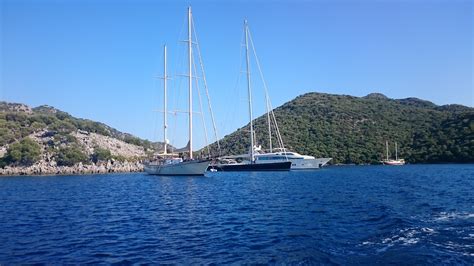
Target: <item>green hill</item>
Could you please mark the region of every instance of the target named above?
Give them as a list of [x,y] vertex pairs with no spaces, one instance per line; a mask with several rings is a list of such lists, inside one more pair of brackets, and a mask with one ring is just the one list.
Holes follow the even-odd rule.
[[102,123],[93,121],[87,119],[75,118],[67,113],[47,105],[31,108],[24,104],[0,102],[0,146],[22,139],[35,131],[44,128],[52,131],[65,132],[71,132],[77,130],[81,130],[100,134],[122,140],[126,142],[147,148],[152,148],[156,145],[160,146],[160,143],[152,143],[147,140],[143,140],[127,133],[123,133]]
[[61,165],[71,165],[79,162],[87,164],[101,160],[115,159],[120,160],[135,160],[143,158],[157,150],[162,148],[162,143],[144,140],[127,133],[123,133],[102,123],[84,119],[76,118],[67,113],[47,105],[31,108],[24,104],[0,102],[0,157],[2,165],[30,165],[41,160],[47,162],[54,161]]
[[[391,153],[394,154],[394,142],[398,143],[400,157],[411,163],[474,162],[474,109],[460,105],[452,105],[438,106],[431,102],[414,98],[395,100],[376,93],[361,97],[315,93],[308,93],[282,105],[274,110],[285,147],[303,154],[313,155],[317,157],[333,157],[332,163],[354,163],[358,164],[379,162],[385,154],[385,140],[389,141]],[[247,152],[249,144],[249,124],[235,132],[225,137],[220,141],[223,154],[237,154]],[[255,119],[255,124],[257,143],[268,149],[266,115]]]

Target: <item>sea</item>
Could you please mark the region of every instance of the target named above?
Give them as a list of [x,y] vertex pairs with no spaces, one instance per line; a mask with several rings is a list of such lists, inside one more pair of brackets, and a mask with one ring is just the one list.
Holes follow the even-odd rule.
[[446,165],[368,166],[335,166],[313,171],[270,172],[258,173],[209,173],[202,177],[174,177],[152,176],[144,173],[64,176],[21,176],[0,178],[0,264],[215,264],[366,265],[474,265],[474,164]]

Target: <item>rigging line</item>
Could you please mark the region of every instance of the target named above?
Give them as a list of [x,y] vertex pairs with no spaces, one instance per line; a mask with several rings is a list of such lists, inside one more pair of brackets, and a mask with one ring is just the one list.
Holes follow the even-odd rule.
[[269,95],[265,94],[267,117],[268,127],[269,141],[269,145],[270,153],[271,153],[273,149],[272,144],[272,137],[271,128],[270,111],[272,109],[270,109],[268,101],[268,96]]
[[[173,107],[174,110],[180,109],[179,101],[181,93],[183,80],[181,78],[173,79],[178,81],[176,82],[169,82],[172,83],[167,85],[174,85],[172,86],[168,86],[169,90],[171,90],[172,91],[174,96]],[[171,134],[172,138],[171,139],[171,143],[173,143],[172,147],[172,152],[173,154],[176,147],[176,142],[175,144],[176,139],[178,123],[178,117],[176,112],[172,112],[173,116],[173,125]],[[178,64],[174,64],[173,76],[180,76],[177,74],[183,67],[183,56],[184,52],[178,50]],[[184,50],[184,48],[181,49]]]
[[188,18],[188,15],[186,11],[186,15],[184,15],[182,19],[183,19],[182,21],[181,28],[179,32],[178,39],[178,44],[183,42],[181,40],[185,39],[187,38],[182,38],[184,35],[184,33],[188,23],[187,24],[188,20],[187,22]]
[[[178,62],[177,64],[173,64],[173,75],[172,75],[177,82],[172,82],[174,83],[168,85],[174,85],[172,86],[168,86],[172,92],[174,97],[173,106],[172,106],[174,110],[183,109],[180,106],[181,93],[183,89],[183,79],[176,77],[180,77],[180,73],[184,68],[184,56],[186,53],[186,47],[182,45],[181,40],[184,34],[184,29],[187,24],[187,15],[183,17],[183,21],[180,32],[178,36],[177,46],[180,47],[176,53],[178,60],[174,62]],[[172,137],[170,142],[174,144],[172,151],[173,153],[176,144],[175,141],[176,141],[178,122],[179,124],[177,113],[172,111],[173,117],[173,125],[171,135]],[[187,145],[187,143],[184,144]]]
[[204,69],[204,66],[202,58],[198,39],[194,24],[194,20],[192,17],[192,27],[194,35],[196,42],[196,46],[198,54],[199,63],[200,63],[202,77],[206,94],[208,103],[208,106],[211,118],[214,131],[214,133],[218,148],[218,154],[220,155],[221,151],[220,148],[220,144],[218,136],[217,129],[214,116],[213,114],[211,102],[209,93],[208,88],[207,81]]
[[[160,138],[158,138],[159,136],[157,128],[158,128],[158,116],[155,116],[153,129],[153,133],[154,139],[158,140]],[[156,81],[155,79],[154,82],[153,88],[157,89]]]
[[249,28],[248,33],[249,31],[249,37],[252,48],[255,58],[256,62],[264,87],[267,103],[271,109],[271,114],[273,118],[275,126],[277,133],[277,139],[279,140],[281,148],[285,151],[284,145],[281,136],[276,119],[271,104],[271,102],[268,96],[268,88],[262,72],[260,64],[253,41],[253,39]]
[[[158,116],[156,116],[154,122],[153,130],[153,134],[154,140],[155,138],[158,143],[159,136],[157,128],[158,128]],[[158,91],[157,79],[159,74],[155,74],[153,80],[153,91]],[[164,55],[161,56],[161,62],[164,58]],[[160,97],[161,96],[157,96],[158,100]],[[161,83],[160,86],[158,87],[161,87]],[[156,94],[159,95],[159,94],[160,93]],[[165,78],[167,77],[162,77]],[[152,99],[154,98],[153,96]],[[158,107],[157,109],[159,109]]]
[[174,147],[170,150],[172,150],[172,153],[174,153],[174,149],[176,144],[175,142],[176,138],[175,139],[176,134],[177,122],[177,118],[176,114],[172,114],[174,115],[173,124],[173,128],[171,133],[172,139],[171,143],[172,143],[174,144],[170,146]]
[[156,116],[154,115],[152,119],[153,123],[152,140],[150,141],[154,142],[154,141],[158,142],[159,140],[159,136],[157,132],[158,132],[158,121],[159,119],[157,115]]
[[[285,147],[284,146],[283,140],[281,136],[281,135],[277,122],[275,115],[273,111],[273,109],[272,108],[271,112],[275,127],[277,134],[277,140],[279,141],[280,147],[284,150],[282,151],[286,151]],[[271,107],[271,102],[270,104],[270,109]]]
[[[202,103],[201,92],[199,88],[199,82],[197,78],[195,78],[195,83],[198,96],[199,106],[201,114],[201,118],[203,126],[205,137],[205,143],[208,154],[210,157],[210,149],[208,141],[208,135],[204,117],[204,111],[203,113]],[[197,77],[197,69],[196,64],[194,59],[193,62],[194,71],[196,74]]]
[[[186,53],[185,51],[184,53],[185,47],[181,45],[184,33],[187,23],[187,15],[185,15],[182,22],[180,31],[179,32],[177,44],[178,49],[177,53],[175,52],[177,55],[177,60],[174,62],[178,62],[177,64],[173,64],[173,76],[175,79],[180,76],[178,71],[182,71],[184,68],[184,60],[183,58]],[[177,85],[175,82],[175,90],[173,90],[175,96],[173,106],[174,110],[181,109],[179,104],[179,100],[180,98],[183,80],[179,77]]]
[[248,100],[249,116],[250,124],[249,122],[250,136],[250,160],[253,164],[255,159],[254,154],[254,145],[255,147],[254,138],[253,118],[252,101],[251,79],[250,72],[250,64],[248,46],[249,46],[248,41],[248,31],[249,33],[248,27],[247,20],[244,20],[245,38],[245,48],[246,54],[245,52],[246,60],[246,72],[247,82]]
[[[239,88],[240,83],[243,72],[242,73],[243,63],[243,47],[245,47],[241,44],[244,42],[244,33],[245,31],[243,29],[242,34],[240,40],[239,63],[239,67],[237,72],[237,76],[236,80],[235,85],[233,88],[233,94],[237,94],[236,98],[240,103],[240,94],[241,90]],[[233,104],[232,107],[232,111],[230,108],[226,108],[225,118],[224,121],[235,121],[235,115],[237,112],[236,110],[238,106],[238,104]],[[228,128],[228,123],[224,125],[223,126],[225,132]],[[236,130],[240,130],[239,126]]]

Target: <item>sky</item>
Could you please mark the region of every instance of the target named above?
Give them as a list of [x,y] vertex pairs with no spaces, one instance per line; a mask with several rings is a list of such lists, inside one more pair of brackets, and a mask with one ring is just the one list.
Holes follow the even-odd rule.
[[[153,141],[161,141],[163,137],[162,128],[163,91],[162,80],[155,78],[163,73],[163,44],[168,46],[169,110],[185,110],[187,98],[186,81],[181,75],[186,73],[186,45],[182,42],[186,37],[186,14],[188,5],[192,6],[194,21],[219,137],[223,137],[249,122],[243,51],[243,20],[248,20],[252,38],[273,106],[277,107],[304,93],[317,92],[363,96],[373,92],[383,93],[391,98],[417,97],[439,104],[459,104],[474,107],[473,55],[473,2],[468,0],[325,0],[317,1],[263,0],[199,1],[103,0],[0,0],[0,101],[26,103],[31,106],[50,105],[76,116],[102,122],[120,130]],[[187,116],[179,114],[169,116],[169,140],[176,146],[184,146],[187,142]],[[251,60],[254,118],[265,113],[262,85],[254,59]],[[194,140],[197,149],[205,145],[204,131],[196,125]],[[199,103],[195,98],[193,111],[199,112]],[[194,124],[201,124],[200,115],[195,115]],[[206,122],[211,141],[212,127]],[[205,98],[202,87],[200,93]]]

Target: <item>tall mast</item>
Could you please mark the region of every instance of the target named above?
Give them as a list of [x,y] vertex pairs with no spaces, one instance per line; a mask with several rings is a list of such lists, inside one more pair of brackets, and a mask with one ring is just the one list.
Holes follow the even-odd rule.
[[395,150],[396,160],[398,160],[398,155],[397,146],[397,142],[395,142]]
[[192,149],[192,117],[193,119],[192,108],[192,30],[191,26],[192,20],[191,8],[189,5],[188,10],[188,53],[189,73],[189,77],[188,75],[189,81],[189,114],[189,158],[191,159],[193,158]]
[[386,141],[386,160],[388,160],[389,159],[388,154],[388,141]]
[[251,85],[250,80],[250,68],[249,61],[248,40],[248,27],[247,20],[244,20],[245,36],[246,59],[247,77],[248,97],[249,107],[250,129],[250,155],[251,161],[253,164],[254,160],[254,141],[253,122],[252,101]]
[[167,47],[165,44],[164,49],[164,74],[163,78],[164,82],[164,123],[163,127],[164,131],[164,149],[163,154],[167,154],[167,77]]

